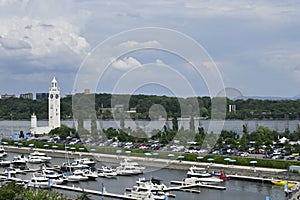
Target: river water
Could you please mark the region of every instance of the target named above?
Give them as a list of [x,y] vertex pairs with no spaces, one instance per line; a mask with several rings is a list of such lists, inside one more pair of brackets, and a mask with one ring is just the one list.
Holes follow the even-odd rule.
[[[170,193],[175,194],[177,200],[195,200],[199,199],[212,200],[265,200],[268,195],[271,200],[285,200],[284,192],[282,188],[274,187],[270,184],[233,180],[228,180],[223,184],[228,189],[224,190],[216,190],[200,188],[201,193],[194,193],[175,191]],[[165,169],[156,169],[147,167],[146,171],[143,175],[133,176],[119,176],[115,179],[107,179],[99,177],[96,181],[89,181],[77,183],[68,183],[69,186],[72,186],[102,191],[102,184],[108,192],[120,194],[125,194],[125,189],[134,186],[139,177],[152,178],[152,177],[161,179],[166,186],[174,186],[169,183],[175,180],[179,181],[186,177],[186,171]],[[75,198],[79,193],[68,191],[55,189],[54,191],[61,192],[71,198]],[[60,158],[53,158],[51,162],[54,165],[60,164],[67,160]],[[101,165],[116,166],[116,164],[106,163],[97,163],[96,167],[100,167]],[[24,178],[29,179],[30,175],[18,175],[19,178]],[[7,160],[11,160],[15,154],[10,152]],[[101,197],[93,195],[88,195],[93,199],[101,199]],[[31,164],[29,167],[36,168],[39,166]],[[106,200],[113,200],[113,198],[103,197]],[[0,171],[5,170],[0,168]]]
[[[249,132],[255,131],[258,126],[264,126],[268,127],[272,130],[276,130],[282,132],[287,128],[291,131],[296,130],[298,125],[300,124],[300,120],[250,120],[246,121],[240,120],[227,120],[225,121],[213,121],[213,124],[218,126],[225,130],[230,131],[234,131],[240,134],[242,134],[244,124],[248,125]],[[19,133],[22,129],[25,133],[30,131],[30,121],[26,120],[22,121],[6,120],[8,121],[0,121],[0,136],[5,137],[12,135],[14,133]],[[153,129],[162,129],[165,124],[167,124],[172,128],[172,122],[170,121],[167,122],[158,120],[156,121],[144,121],[140,120],[138,121],[134,121],[127,120],[125,123],[125,127],[129,127],[134,130],[138,127],[144,130],[145,132],[150,134]],[[118,128],[121,122],[114,120],[108,120],[106,121],[98,121],[97,124],[98,129],[102,128],[106,129],[110,127]],[[206,130],[204,131],[209,131],[212,124],[211,120],[201,120],[200,122],[201,126]],[[183,120],[179,122],[179,127],[183,126],[185,129],[189,129],[189,120]],[[65,120],[60,123],[72,127],[77,124],[72,121]],[[38,126],[48,126],[48,121],[38,121]],[[91,123],[88,121],[84,121],[84,127],[89,131]],[[195,123],[196,129],[199,125],[199,121],[195,119]]]

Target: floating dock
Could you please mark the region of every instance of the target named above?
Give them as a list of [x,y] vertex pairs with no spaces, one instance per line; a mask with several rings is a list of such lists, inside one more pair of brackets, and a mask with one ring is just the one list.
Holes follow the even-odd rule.
[[79,188],[81,187],[75,187],[63,185],[55,185],[55,184],[50,187],[53,188],[59,189],[72,191],[79,192],[84,192],[95,195],[99,195],[101,196],[115,198],[129,200],[137,200],[136,198],[128,196],[129,195],[115,194],[116,193],[103,192],[94,190]]
[[220,190],[226,190],[226,187],[222,186],[214,185],[205,184],[201,183],[193,184],[186,184],[182,181],[171,181],[170,183],[175,185],[179,185],[181,186],[173,187],[169,187],[168,190],[170,189],[171,190],[183,190],[195,187],[199,187],[204,188]]
[[227,175],[231,178],[230,179],[242,180],[255,182],[270,183],[271,183],[271,182],[273,179],[261,177],[244,176],[240,175]]

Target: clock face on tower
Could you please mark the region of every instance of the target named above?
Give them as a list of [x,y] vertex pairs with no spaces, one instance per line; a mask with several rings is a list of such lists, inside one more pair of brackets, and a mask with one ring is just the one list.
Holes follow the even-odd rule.
[[53,94],[51,94],[50,96],[51,100],[53,98]]
[[59,97],[58,93],[57,95],[56,93],[55,98],[58,99]]

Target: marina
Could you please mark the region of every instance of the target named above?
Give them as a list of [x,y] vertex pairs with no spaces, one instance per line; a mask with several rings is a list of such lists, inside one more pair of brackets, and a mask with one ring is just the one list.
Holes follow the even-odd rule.
[[[276,195],[276,199],[285,199],[285,194],[282,188],[278,187],[273,188],[270,179],[261,178],[250,176],[228,174],[230,179],[215,185],[199,183],[186,185],[182,180],[187,177],[188,167],[192,167],[191,163],[177,162],[171,165],[175,168],[165,168],[161,169],[153,167],[153,163],[157,160],[151,160],[151,164],[149,167],[147,160],[130,157],[134,161],[146,167],[143,174],[128,176],[117,176],[112,179],[110,179],[99,177],[94,181],[82,181],[70,182],[62,185],[56,184],[51,185],[51,190],[58,191],[69,196],[76,194],[79,194],[83,191],[88,192],[94,199],[102,195],[103,187],[105,188],[103,195],[106,199],[134,199],[130,196],[128,196],[126,188],[134,186],[139,178],[146,177],[158,177],[164,181],[164,183],[169,183],[163,192],[172,192],[174,198],[179,199],[183,198],[196,199],[208,195],[207,197],[216,197],[213,199],[219,199],[215,195],[221,192],[223,196],[229,195],[235,190],[244,185],[250,186],[259,185],[268,190],[264,192],[260,192],[263,199],[263,195],[268,196]],[[56,157],[52,155],[60,154],[59,150],[45,150],[39,149],[39,152],[43,152],[49,156],[50,152],[52,157],[51,164],[53,166],[47,168],[45,164],[42,167],[38,164],[29,163],[30,167],[29,169],[20,170],[15,174],[19,179],[23,180],[28,177],[27,173],[32,172],[38,172],[41,168],[53,169],[57,169],[58,165],[66,161],[64,156],[60,156]],[[5,146],[8,153],[7,161],[13,158],[20,153],[25,155],[29,155],[32,149],[24,147],[20,148]],[[106,162],[111,160],[97,161],[95,166],[100,168],[100,167],[105,166],[114,168],[118,167],[118,163],[124,162],[123,157],[116,157],[110,154],[110,157],[114,159],[115,162]],[[71,156],[73,161],[80,157],[86,157],[85,153],[80,155],[75,153]],[[177,165],[186,166],[190,166],[183,169],[177,170]],[[94,154],[94,158],[103,156]],[[211,166],[211,170],[213,170],[215,166]],[[221,166],[215,165],[216,169]],[[177,186],[172,186],[173,184],[177,184]],[[256,171],[260,171],[259,167]],[[229,171],[228,166],[226,171]],[[162,162],[158,160],[157,163]],[[256,194],[254,191],[252,195]]]

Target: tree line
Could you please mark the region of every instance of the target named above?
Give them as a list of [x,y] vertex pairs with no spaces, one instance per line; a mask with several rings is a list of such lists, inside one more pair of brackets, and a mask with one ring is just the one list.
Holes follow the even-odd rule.
[[[113,95],[103,93],[105,94],[97,94],[91,99],[95,101],[88,105],[92,105],[97,119],[109,120],[114,117],[119,119],[124,118],[141,119],[146,120],[150,119],[149,111],[153,108],[154,105],[160,105],[165,109],[166,117],[170,118],[177,117],[185,117],[198,116],[204,119],[211,119],[211,112],[213,103],[219,101],[222,97],[212,98],[206,96],[202,97],[181,98],[173,97],[150,95]],[[249,99],[245,100],[241,99],[235,100],[225,99],[226,119],[299,119],[300,115],[300,100],[267,100]],[[0,99],[0,120],[29,120],[32,113],[35,113],[39,119],[48,119],[48,99],[40,100],[41,101],[18,98],[9,98],[7,99]],[[72,119],[74,115],[72,108],[72,102],[76,99],[81,102],[82,109],[86,109],[83,107],[92,95],[76,94],[77,98],[67,97],[61,98],[61,117],[63,120],[68,119]],[[90,109],[79,117],[85,118],[89,118]],[[235,110],[229,113],[228,106],[231,105],[235,105]],[[137,112],[127,112],[125,116],[124,112],[129,110],[133,110]],[[158,115],[153,115],[151,119],[158,118]],[[121,105],[126,105],[123,107],[117,107]]]

